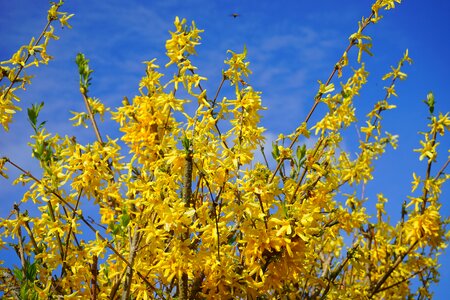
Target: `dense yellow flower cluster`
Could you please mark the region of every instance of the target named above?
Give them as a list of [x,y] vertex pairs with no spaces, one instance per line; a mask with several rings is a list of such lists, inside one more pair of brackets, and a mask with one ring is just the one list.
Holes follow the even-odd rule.
[[[381,18],[380,9],[392,9],[399,0],[378,0],[372,7],[372,14],[359,23],[358,31],[350,36],[349,45],[335,66],[329,79],[319,86],[311,111],[294,133],[279,138],[273,149],[276,169],[255,160],[255,152],[264,145],[264,128],[260,127],[261,93],[252,88],[246,50],[241,53],[230,51],[222,81],[214,94],[202,87],[204,78],[190,60],[200,40],[200,32],[194,22],[188,27],[185,19],[175,18],[175,30],[166,44],[168,66],[177,68],[172,78],[166,81],[155,59],[145,62],[145,74],[140,81],[137,95],[130,101],[125,97],[120,108],[112,109],[87,95],[91,71],[83,55],[77,56],[80,74],[80,91],[87,107],[87,112],[74,112],[75,125],[92,126],[98,141],[83,146],[73,138],[49,134],[37,120],[42,104],[27,111],[35,133],[30,144],[43,170],[41,177],[29,173],[6,157],[0,159],[0,175],[7,176],[7,165],[23,172],[16,182],[30,185],[21,202],[34,202],[41,212],[35,216],[22,212],[17,204],[9,217],[0,219],[0,247],[13,237],[21,263],[13,272],[5,265],[0,268],[0,286],[5,298],[74,299],[207,299],[403,299],[415,294],[428,297],[430,281],[437,277],[438,258],[449,237],[440,210],[441,187],[450,176],[444,174],[445,166],[433,176],[430,170],[438,155],[438,137],[450,129],[449,113],[434,115],[434,98],[429,94],[430,128],[421,144],[419,160],[427,158],[427,172],[423,179],[414,173],[411,198],[403,205],[400,219],[394,226],[386,215],[385,204],[389,199],[378,193],[375,219],[368,215],[365,196],[357,197],[357,190],[373,178],[374,161],[382,155],[388,145],[396,147],[397,136],[382,132],[381,114],[396,107],[387,100],[396,95],[395,82],[407,78],[402,69],[405,62],[411,63],[407,50],[397,66],[382,78],[391,80],[384,98],[375,104],[360,128],[359,154],[352,155],[342,148],[342,131],[357,123],[354,100],[366,83],[369,74],[361,60],[364,52],[370,53],[371,39],[364,34],[364,29]],[[5,130],[18,107],[13,105],[14,91],[28,82],[28,78],[19,76],[29,57],[41,53],[33,64],[47,61],[45,49],[48,39],[54,37],[52,29],[44,31],[45,43],[33,41],[0,66],[11,85],[1,89],[0,115]],[[120,125],[121,141],[108,139],[104,142],[94,119],[107,113]],[[331,82],[335,74],[342,78],[342,69],[349,65],[347,54],[354,46],[359,50],[352,74],[340,84]],[[65,27],[71,15],[57,12],[60,4],[53,5],[49,12],[48,22],[58,19]],[[91,218],[80,207],[80,201],[91,201],[98,210],[98,218]],[[318,104],[328,111],[313,126],[308,122]],[[311,148],[298,144],[300,135],[315,142]],[[222,87],[227,82],[233,87],[231,94],[225,96]],[[410,280],[417,277],[422,280],[417,292]],[[89,238],[85,231],[92,231],[95,237]]]

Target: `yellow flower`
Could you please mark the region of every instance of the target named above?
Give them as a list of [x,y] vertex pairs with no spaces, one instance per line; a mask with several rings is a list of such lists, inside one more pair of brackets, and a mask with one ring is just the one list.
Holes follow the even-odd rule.
[[319,79],[318,82],[320,86],[319,87],[319,94],[326,94],[331,92],[334,91],[335,88],[333,83],[327,85],[323,84]]
[[437,155],[436,148],[439,144],[440,143],[436,143],[434,139],[429,140],[429,135],[425,133],[425,140],[421,140],[420,143],[422,147],[418,149],[414,149],[415,152],[419,152],[420,154],[419,160],[423,160],[424,158],[428,158],[428,161],[433,161],[435,160]]
[[414,192],[417,188],[421,182],[421,180],[420,176],[417,176],[416,173],[413,173],[413,178],[414,180],[412,182],[412,192]]

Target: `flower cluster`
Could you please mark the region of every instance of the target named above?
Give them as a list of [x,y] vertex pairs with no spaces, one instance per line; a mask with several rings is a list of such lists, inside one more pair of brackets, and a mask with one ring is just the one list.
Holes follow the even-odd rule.
[[[387,197],[378,192],[374,205],[375,217],[369,213],[371,202],[360,192],[373,177],[375,163],[390,145],[396,149],[398,136],[382,131],[382,115],[395,107],[390,96],[396,96],[395,82],[406,78],[404,62],[412,63],[407,52],[382,80],[390,80],[383,97],[360,123],[356,117],[356,100],[370,75],[362,61],[364,53],[370,54],[371,38],[365,34],[365,27],[380,21],[382,9],[391,10],[399,0],[378,0],[372,7],[372,15],[362,20],[326,83],[320,81],[312,108],[305,119],[292,134],[280,136],[273,146],[274,169],[265,157],[264,163],[257,160],[257,151],[264,146],[264,129],[261,125],[262,93],[252,87],[246,48],[242,53],[229,51],[221,82],[213,93],[201,86],[206,78],[200,74],[192,58],[199,43],[201,31],[193,23],[188,28],[186,19],[175,18],[175,28],[166,44],[166,72],[161,70],[155,59],[145,62],[145,69],[133,99],[124,98],[120,107],[110,108],[88,95],[92,70],[83,54],[77,56],[81,95],[86,105],[86,112],[74,112],[74,126],[83,125],[95,130],[96,142],[82,144],[74,137],[52,135],[38,119],[43,103],[27,110],[33,133],[30,144],[43,172],[38,175],[25,171],[10,158],[0,158],[0,175],[7,177],[9,166],[22,172],[15,182],[28,185],[28,190],[8,217],[0,219],[0,246],[6,247],[11,240],[21,262],[13,269],[2,262],[0,286],[5,298],[47,299],[132,299],[263,299],[326,299],[403,299],[413,295],[429,297],[430,282],[437,279],[437,258],[445,247],[449,236],[440,209],[441,186],[450,178],[444,172],[448,162],[434,175],[430,166],[438,162],[439,138],[450,129],[449,113],[434,114],[434,97],[431,92],[425,101],[430,113],[430,124],[417,151],[426,164],[425,175],[413,173],[412,192],[401,208],[401,218],[392,222],[386,214]],[[12,105],[15,91],[29,79],[20,75],[22,69],[48,60],[45,49],[54,29],[48,29],[43,43],[34,40],[1,66],[1,76],[10,80],[10,87],[2,90],[0,109],[2,125],[6,128],[18,107]],[[109,115],[120,125],[121,139],[104,138],[95,120]],[[343,147],[344,131],[355,125],[360,133],[358,153],[350,153]],[[59,20],[65,27],[71,15],[58,12],[61,2],[49,9],[48,22]],[[311,125],[310,118],[323,105],[324,115]],[[354,61],[349,61],[348,52],[355,47],[359,53]],[[25,205],[37,206],[37,211],[21,211]],[[343,68],[353,65],[350,75],[344,77]],[[28,57],[41,56],[28,64]],[[164,77],[173,70],[173,76]]]

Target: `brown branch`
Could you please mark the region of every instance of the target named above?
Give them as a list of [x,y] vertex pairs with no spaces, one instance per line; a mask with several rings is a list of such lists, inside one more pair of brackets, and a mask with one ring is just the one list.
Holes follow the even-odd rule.
[[438,179],[444,172],[447,167],[448,166],[450,162],[450,158],[448,158],[446,162],[441,168],[437,174],[434,178],[434,180]]
[[190,300],[199,299],[198,294],[201,291],[202,283],[205,277],[205,273],[201,273],[194,281],[192,285],[192,288],[189,297]]
[[[297,193],[308,170],[308,168],[306,164],[305,165],[302,174],[291,197],[290,205],[291,204],[293,204]],[[316,156],[319,149],[322,144],[322,143],[326,138],[321,137],[317,143],[316,143],[314,151],[312,155],[311,154],[311,158],[313,158]],[[320,160],[320,157],[319,158]]]
[[268,226],[267,222],[269,217],[269,213],[270,213],[268,210],[267,215],[264,209],[261,197],[259,194],[255,194],[259,202],[260,207],[261,211],[264,215],[264,223],[266,230],[268,230]]
[[17,281],[13,273],[10,269],[3,269],[1,270],[0,271],[0,281],[2,284],[2,288],[4,288],[3,293],[4,299],[7,295],[8,296],[12,297],[12,299],[17,300],[21,300],[21,293],[20,295],[21,288],[20,284]]
[[214,216],[215,220],[215,224],[217,236],[217,256],[219,263],[221,259],[220,256],[220,239],[219,222],[219,214],[217,212],[217,204],[214,200],[213,204]]
[[215,95],[214,99],[212,101],[212,108],[214,108],[216,104],[217,99],[221,90],[226,79],[226,78],[227,77],[223,76]]
[[379,293],[392,288],[401,284],[413,278],[417,275],[422,273],[422,272],[426,270],[425,268],[423,269],[413,273],[412,275],[408,276],[397,282],[386,287],[379,289],[377,293]]
[[[373,118],[372,122],[372,126],[375,126],[375,124],[380,122],[380,113],[385,110],[381,105],[376,114]],[[389,89],[394,87],[397,77],[393,77],[393,78],[390,85],[385,94],[384,99],[380,102],[386,102],[389,96]],[[365,142],[368,142],[368,140],[370,137],[370,135],[366,135],[366,139]],[[378,103],[380,103],[379,101]]]
[[140,239],[139,228],[140,227],[136,225],[133,236],[130,242],[130,247],[129,256],[128,263],[129,261],[129,266],[127,266],[126,274],[123,292],[122,293],[122,300],[126,300],[130,298],[131,287],[133,274],[133,267],[135,259],[139,245]]
[[[428,193],[429,191],[425,184],[423,188],[422,202],[421,211],[422,215],[423,214],[426,208],[427,201],[428,195]],[[429,180],[431,176],[431,169],[433,161],[434,160],[429,159],[427,164],[426,177],[425,181]],[[432,146],[433,148],[436,143],[437,133],[437,131],[435,131],[432,138]]]
[[[315,110],[322,98],[323,94],[319,93],[315,98],[313,105],[302,124],[307,124]],[[334,67],[327,80],[324,84],[325,86],[329,85],[332,79],[339,68],[339,64],[342,60],[343,56],[342,56]],[[371,23],[370,20],[375,15],[373,11],[368,18],[367,17],[361,27],[360,32],[363,32],[366,27]],[[300,132],[296,132],[288,148],[292,149],[294,145],[298,140],[301,134]],[[277,165],[269,181],[272,182],[277,173],[280,169],[283,161],[281,159]],[[344,52],[345,56],[355,44],[355,40],[351,39],[347,47]]]
[[116,299],[115,296],[119,287],[121,282],[126,274],[127,268],[125,268],[125,269],[120,276],[120,278],[116,281],[113,283],[109,297],[109,299]]
[[24,224],[24,226],[30,238],[32,244],[35,249],[35,253],[41,253],[42,251],[38,246],[33,234],[31,230],[31,228],[29,224],[29,221],[25,221]]
[[[23,242],[22,235],[21,227],[19,225],[18,230],[18,241],[19,245],[17,250],[20,258],[22,271],[23,275],[25,275],[26,269],[25,271],[26,263],[25,258],[25,254]],[[15,203],[14,207],[15,211],[16,211],[18,223],[20,224],[20,212],[19,208]]]
[[[73,230],[72,226],[72,222],[70,222],[69,232],[68,233],[65,243],[65,250],[63,254],[64,260],[65,262],[68,254],[70,237],[72,234],[72,230]],[[79,192],[76,204],[74,209],[77,211],[80,200],[83,188],[81,188]],[[65,269],[67,268],[62,268],[61,273],[61,277],[63,277],[65,273]],[[72,213],[72,218],[75,218],[75,213]],[[74,234],[73,233],[75,239],[75,232]]]
[[371,299],[374,295],[380,291],[381,287],[386,281],[390,276],[392,273],[404,259],[415,247],[418,243],[420,241],[416,240],[408,249],[407,251],[398,257],[394,263],[387,271],[384,275],[384,276],[380,278],[376,284],[370,288],[370,292],[369,299]]
[[98,141],[101,145],[104,145],[104,143],[100,134],[100,132],[93,113],[89,103],[89,98],[87,95],[85,90],[82,91],[80,90],[81,93],[91,122],[96,135],[96,137]]
[[[220,263],[220,247],[221,243],[220,239],[219,222],[221,212],[222,204],[222,200],[221,195],[225,188],[225,184],[226,182],[225,180],[215,197],[211,188],[211,186],[203,173],[204,172],[200,172],[200,180],[204,181],[210,195],[210,197],[212,204],[212,214],[214,218],[217,236],[217,258]],[[199,170],[200,170],[199,166],[194,162],[195,167]],[[197,183],[197,189],[199,185]]]
[[[27,62],[32,55],[28,50],[27,58],[26,56],[24,63],[20,66],[18,71],[14,77],[10,84],[2,96],[2,100],[4,100],[6,96],[10,91],[16,82],[20,74],[23,70],[24,69]],[[51,23],[57,19],[49,19],[43,30],[38,38],[35,42],[33,46],[34,47],[38,46],[40,42],[44,36]],[[57,8],[56,7],[56,11],[62,6],[59,4],[55,4]]]
[[92,300],[97,300],[98,284],[97,285],[98,269],[98,258],[95,254],[93,257],[93,261],[91,265],[91,272],[92,276],[91,279],[91,284]]
[[356,245],[352,247],[347,253],[346,259],[341,263],[337,269],[331,272],[328,282],[327,286],[322,296],[321,295],[321,299],[326,299],[326,296],[330,290],[331,284],[333,284],[335,280],[349,261],[349,260],[353,258],[355,252],[359,245]]
[[[64,250],[60,234],[58,233],[60,232],[55,232],[56,234],[57,241],[62,263],[63,263],[62,268],[63,269],[65,269],[67,267],[65,261],[64,254]],[[53,206],[51,202],[51,199],[49,199],[47,203],[47,204],[52,222],[56,223],[56,215]],[[41,184],[42,184],[40,181],[38,182]]]
[[[132,266],[124,256],[117,251],[107,239],[100,234],[100,232],[95,229],[85,218],[82,213],[78,213],[73,206],[69,203],[60,195],[55,191],[49,188],[43,184],[40,180],[33,176],[30,172],[26,171],[22,168],[10,160],[9,158],[5,157],[6,161],[19,170],[24,174],[28,176],[32,179],[37,183],[43,186],[48,192],[52,194],[56,197],[74,213],[90,230],[96,234],[96,235],[101,241],[106,243],[106,247],[110,249],[114,254],[128,266],[132,268]],[[158,292],[156,288],[153,284],[149,282],[147,278],[140,273],[141,272],[136,271],[137,275],[144,281],[151,290],[157,293]]]
[[[182,193],[183,199],[185,203],[185,207],[188,208],[191,206],[192,198],[192,187],[193,165],[193,152],[192,145],[189,145],[186,150],[185,167],[183,177],[183,188]],[[180,279],[179,286],[179,296],[181,300],[187,300],[189,295],[188,286],[188,274],[185,272],[183,272]],[[186,229],[186,232],[180,237],[183,241],[189,239],[189,229]]]

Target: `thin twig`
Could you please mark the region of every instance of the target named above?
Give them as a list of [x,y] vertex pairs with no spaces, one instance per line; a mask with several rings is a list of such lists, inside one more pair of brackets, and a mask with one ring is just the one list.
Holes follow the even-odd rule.
[[262,200],[260,194],[256,194],[255,192],[255,194],[259,202],[260,207],[261,211],[264,216],[264,224],[267,231],[268,229],[268,225],[267,220],[268,222],[269,214],[270,212],[268,211],[266,215],[266,213],[263,206]]
[[[423,214],[426,208],[427,201],[428,195],[428,193],[429,191],[425,184],[423,188],[422,202],[421,211],[422,215]],[[425,182],[430,179],[431,175],[431,169],[433,161],[432,159],[429,159],[427,164],[426,177]],[[431,147],[434,147],[435,143],[436,145],[437,131],[435,131],[432,138],[432,143]]]
[[399,281],[386,287],[379,289],[377,293],[384,292],[382,291],[388,290],[405,282],[413,278],[417,275],[421,273],[426,270],[425,268],[420,270],[416,272],[415,272],[411,275],[406,277]]
[[441,168],[437,174],[434,178],[434,180],[438,179],[445,171],[445,170],[449,164],[450,162],[450,158],[448,158],[446,162]]
[[97,282],[98,272],[98,259],[97,255],[94,255],[93,257],[93,261],[91,265],[91,273],[92,275],[91,280],[91,284],[92,300],[97,300],[98,286]]
[[[23,70],[24,69],[27,62],[32,55],[28,50],[28,53],[24,61],[23,65],[20,66],[18,71],[14,77],[10,84],[6,90],[3,94],[1,100],[4,100],[6,96],[10,91],[16,82],[16,81],[20,74]],[[56,20],[57,19],[49,19],[43,30],[33,46],[36,47],[40,42],[52,22]],[[56,7],[56,11],[62,6],[58,4],[55,4],[57,8]]]
[[104,143],[100,134],[100,132],[93,113],[89,103],[89,98],[86,93],[87,92],[83,91],[82,94],[83,99],[91,122],[97,138],[98,142],[102,145],[104,145]]
[[[182,194],[185,205],[186,208],[190,208],[192,200],[192,187],[193,165],[193,149],[191,144],[186,150],[185,167],[183,177],[183,187]],[[183,272],[180,279],[179,286],[179,297],[183,300],[187,300],[189,295],[188,286],[188,274],[185,272]],[[189,239],[189,229],[186,229],[181,238],[183,241]]]
[[377,293],[378,293],[382,286],[390,276],[392,273],[404,259],[415,247],[418,244],[419,240],[416,240],[408,249],[408,250],[398,257],[394,263],[387,271],[384,275],[384,276],[379,279],[375,286],[371,287],[370,292],[369,299],[370,299]]
[[331,285],[341,272],[346,265],[354,255],[354,253],[358,247],[360,245],[356,245],[352,247],[347,253],[346,259],[340,264],[338,268],[331,273],[327,285],[323,294],[321,297],[321,299],[326,299],[326,295],[327,295],[330,289]]
[[[21,228],[19,225],[18,230],[18,242],[19,244],[18,249],[18,253],[20,258],[21,264],[22,273],[24,276],[25,277],[26,268],[25,253]],[[20,219],[21,218],[20,213],[19,207],[16,205],[14,205],[14,208],[16,212],[17,216],[18,223],[20,224],[19,218]]]
[[[319,93],[315,98],[313,105],[302,124],[307,124],[315,110],[322,98],[323,94]],[[325,86],[329,85],[332,79],[340,67],[336,63],[333,69],[327,80],[324,84]],[[360,31],[362,32],[370,23],[371,18],[375,15],[373,11],[370,16],[366,18],[364,23],[362,25]],[[283,161],[281,159],[277,165],[269,181],[272,182],[277,173],[280,169]],[[294,145],[297,141],[301,134],[301,132],[296,132],[288,148],[292,149]],[[355,45],[355,40],[350,40],[349,44],[345,50],[343,54],[347,54],[351,48]],[[339,63],[342,59],[342,56],[339,60]]]

